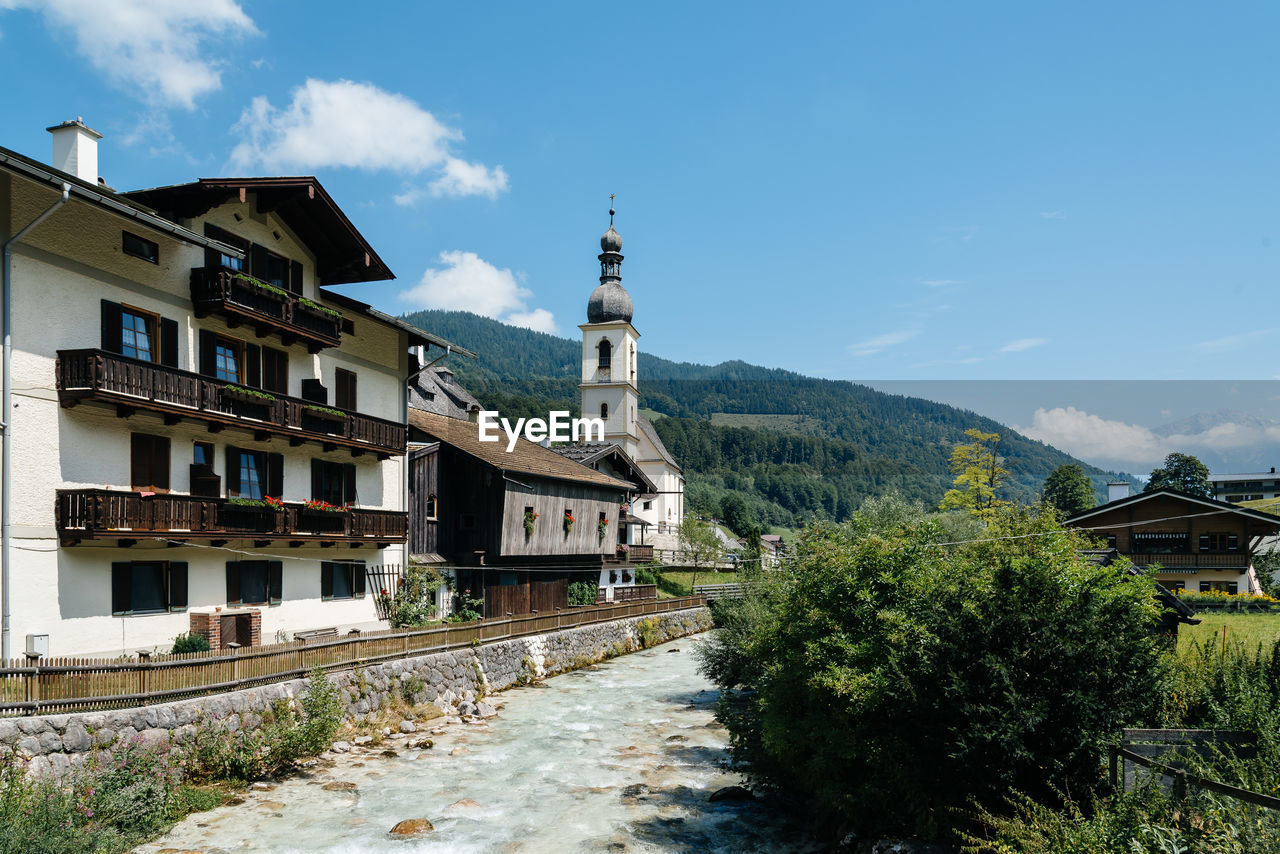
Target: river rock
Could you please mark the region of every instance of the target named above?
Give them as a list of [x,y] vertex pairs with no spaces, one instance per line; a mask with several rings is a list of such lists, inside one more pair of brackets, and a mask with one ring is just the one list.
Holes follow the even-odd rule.
[[713,802],[742,801],[754,800],[754,795],[747,789],[741,786],[734,785],[725,787],[717,790],[709,796],[708,801]]
[[354,791],[359,787],[355,783],[347,781],[335,781],[324,784],[321,788],[325,791]]
[[332,744],[330,748],[331,751],[337,753],[344,753],[349,752],[351,748],[351,743],[344,741],[337,741]]
[[479,717],[484,718],[491,718],[496,716],[497,712],[494,707],[482,701],[476,704],[476,710],[475,714]]
[[355,745],[360,746],[366,745],[373,742],[374,738],[370,736],[363,735],[355,737],[354,742]]
[[410,744],[409,747],[412,749],[424,750],[434,748],[434,741],[429,738],[424,738]]
[[449,754],[451,756],[465,755],[470,751],[464,746],[459,746],[452,749]]
[[678,648],[672,648],[668,650],[667,649],[667,653],[679,653],[681,650]]
[[455,812],[480,808],[480,804],[473,800],[468,798],[464,798],[452,804],[445,808],[446,812],[451,811]]
[[417,731],[417,727],[412,721],[404,720],[399,724],[399,732],[405,734],[415,733]]
[[642,784],[634,784],[626,787],[622,790],[621,797],[622,803],[629,806],[637,804],[644,800],[644,796],[648,794],[652,791],[649,786]]
[[420,836],[430,832],[434,830],[434,825],[428,820],[424,818],[419,818],[415,819],[408,819],[398,822],[389,832],[391,835],[406,838]]

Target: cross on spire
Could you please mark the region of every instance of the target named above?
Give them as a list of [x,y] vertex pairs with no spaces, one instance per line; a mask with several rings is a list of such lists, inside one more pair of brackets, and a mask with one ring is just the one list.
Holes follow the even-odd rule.
[[610,218],[610,227],[614,226],[613,225],[613,218],[615,214],[614,205],[615,194],[611,193],[610,196],[610,208],[609,212]]

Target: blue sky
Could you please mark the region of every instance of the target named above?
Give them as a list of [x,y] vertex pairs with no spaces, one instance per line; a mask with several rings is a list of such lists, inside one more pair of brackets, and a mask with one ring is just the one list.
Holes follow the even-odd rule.
[[595,256],[614,192],[626,259],[623,270],[645,349],[668,358],[711,363],[734,358],[842,379],[1272,379],[1271,343],[1280,333],[1274,305],[1280,248],[1276,37],[1280,10],[1265,4],[1076,3],[724,4],[465,4],[119,0],[0,0],[1,145],[47,160],[47,126],[77,115],[103,134],[99,167],[111,186],[131,189],[228,174],[316,174],[397,274],[396,283],[349,287],[347,292],[396,313],[430,305],[473,310],[575,337],[598,273]]

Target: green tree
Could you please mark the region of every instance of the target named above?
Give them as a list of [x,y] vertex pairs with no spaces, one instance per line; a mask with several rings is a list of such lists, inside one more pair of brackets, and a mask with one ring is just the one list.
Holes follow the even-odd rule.
[[987,518],[999,507],[1007,503],[996,498],[996,491],[1006,480],[1009,471],[1001,466],[998,451],[1001,438],[998,433],[986,433],[975,428],[965,430],[965,435],[972,439],[971,443],[959,444],[953,449],[950,460],[950,468],[955,477],[952,489],[947,491],[939,507],[943,510],[957,508],[966,510],[980,518]]
[[723,496],[720,502],[720,517],[724,524],[735,534],[743,537],[753,522],[744,499],[737,491],[730,492]]
[[1052,471],[1044,481],[1043,492],[1043,502],[1054,508],[1063,518],[1096,506],[1096,492],[1092,482],[1078,464],[1065,464]]
[[720,562],[724,556],[720,540],[708,524],[692,516],[686,516],[681,522],[678,528],[678,554],[680,562],[692,568],[693,572],[691,587],[696,584],[697,575],[700,569]]
[[1208,481],[1209,469],[1195,456],[1178,452],[1173,452],[1166,456],[1163,466],[1153,469],[1144,491],[1149,492],[1164,488],[1208,498],[1213,497],[1213,491]]

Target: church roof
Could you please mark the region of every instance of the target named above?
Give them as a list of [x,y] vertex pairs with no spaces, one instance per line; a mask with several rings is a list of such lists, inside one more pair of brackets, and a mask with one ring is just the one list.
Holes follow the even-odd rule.
[[572,444],[552,446],[551,450],[577,462],[588,465],[606,454],[617,446],[607,442],[581,442]]
[[409,408],[425,411],[452,418],[466,420],[472,407],[481,408],[477,399],[468,391],[452,379],[452,371],[443,366],[427,369],[417,376],[413,385],[409,386]]
[[498,442],[480,442],[478,423],[414,409],[409,412],[409,424],[411,428],[501,471],[580,483],[627,492],[633,491],[632,485],[566,458],[548,448],[519,437],[511,453],[506,452],[507,442],[504,434]]
[[682,472],[682,468],[663,444],[651,422],[642,416],[637,419],[637,424],[641,433],[653,444],[662,460],[675,469]]
[[657,494],[657,487],[629,455],[619,446],[609,442],[581,442],[564,445],[552,445],[550,449],[576,462],[595,468],[601,463],[608,460],[615,470],[615,474],[628,478],[642,494],[651,496]]

